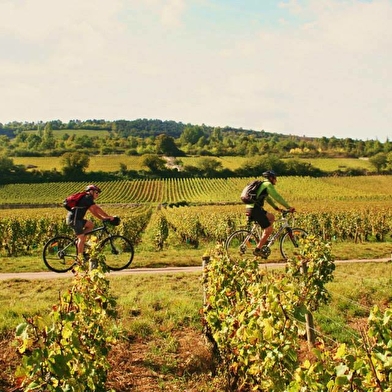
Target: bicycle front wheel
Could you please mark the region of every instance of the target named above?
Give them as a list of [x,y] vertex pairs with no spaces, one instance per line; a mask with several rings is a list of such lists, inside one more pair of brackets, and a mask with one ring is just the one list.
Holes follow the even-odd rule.
[[256,246],[259,241],[250,231],[244,229],[238,230],[233,233],[227,238],[225,246],[226,251],[229,256],[246,256],[250,257],[253,256],[253,252]]
[[307,237],[307,232],[300,228],[291,228],[281,237],[280,244],[280,251],[284,259],[286,260],[295,258],[299,253],[300,240]]
[[71,238],[64,236],[58,236],[51,239],[44,245],[43,252],[43,260],[46,266],[51,270],[55,272],[60,273],[66,272],[72,269],[76,263],[77,259],[77,250],[75,240]]
[[127,268],[132,262],[134,255],[134,249],[132,244],[129,239],[120,235],[113,235],[103,240],[99,247],[99,252],[105,256],[105,262],[109,270],[118,271]]

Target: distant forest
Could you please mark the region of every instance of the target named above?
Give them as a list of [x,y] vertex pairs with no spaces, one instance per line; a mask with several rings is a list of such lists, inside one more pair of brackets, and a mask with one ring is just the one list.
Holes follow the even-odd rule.
[[[128,172],[124,169],[114,175],[129,178],[155,176],[204,176],[202,177],[257,175],[250,164],[235,173],[223,169],[214,163],[213,157],[230,156],[250,157],[250,161],[261,163],[265,168],[279,168],[280,174],[320,176],[326,174],[315,169],[309,164],[300,163],[298,158],[346,158],[366,157],[373,165],[377,174],[390,174],[392,170],[392,143],[388,140],[383,143],[376,139],[360,140],[331,137],[313,138],[304,136],[288,135],[230,127],[213,127],[205,125],[195,125],[172,121],[163,121],[155,119],[139,119],[131,121],[123,120],[112,121],[98,120],[72,120],[67,123],[57,120],[46,122],[13,122],[0,125],[0,183],[15,181],[16,173],[20,181],[46,180],[57,181],[82,176],[90,155],[123,154],[145,156],[147,172],[140,173]],[[53,156],[64,157],[64,169],[62,173],[43,173],[31,171],[27,173],[13,164],[12,157],[30,157],[33,156]],[[189,167],[180,173],[165,168],[162,155],[177,158],[188,156],[210,157],[210,160],[204,160],[202,167]],[[353,175],[370,174],[361,172],[345,173]]]

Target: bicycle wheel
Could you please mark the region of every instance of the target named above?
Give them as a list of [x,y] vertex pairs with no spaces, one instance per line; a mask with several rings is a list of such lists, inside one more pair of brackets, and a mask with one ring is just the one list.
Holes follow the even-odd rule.
[[57,236],[49,240],[45,245],[43,249],[43,260],[46,266],[51,270],[58,273],[66,272],[72,269],[76,263],[77,255],[77,250],[75,240],[71,238],[64,236]]
[[280,242],[280,251],[282,255],[285,260],[292,259],[299,254],[299,250],[300,240],[307,237],[307,232],[300,228],[291,228],[281,237]]
[[129,239],[120,235],[113,235],[103,240],[99,246],[99,252],[105,256],[105,262],[107,266],[110,270],[116,271],[124,269],[128,267],[131,263],[133,259],[134,255],[134,249],[132,244]]
[[229,256],[253,256],[253,252],[256,246],[259,241],[250,231],[244,229],[238,230],[233,233],[227,238],[225,246],[226,251]]

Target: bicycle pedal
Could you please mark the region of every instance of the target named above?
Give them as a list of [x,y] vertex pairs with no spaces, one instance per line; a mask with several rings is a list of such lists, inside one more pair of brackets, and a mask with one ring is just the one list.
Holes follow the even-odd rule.
[[264,259],[267,259],[271,253],[271,249],[267,246],[265,245],[261,248],[260,252],[260,256]]

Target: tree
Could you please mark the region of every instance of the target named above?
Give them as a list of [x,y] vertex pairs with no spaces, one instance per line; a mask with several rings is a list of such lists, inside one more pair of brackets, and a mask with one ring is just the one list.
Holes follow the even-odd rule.
[[33,134],[29,134],[26,140],[28,148],[28,149],[33,150],[37,149],[40,145],[42,141],[41,137],[39,135]]
[[159,154],[163,154],[169,156],[184,156],[183,152],[179,150],[175,143],[174,138],[163,134],[160,134],[156,139],[156,152]]
[[148,167],[151,172],[156,173],[161,171],[165,169],[165,164],[166,164],[165,160],[154,154],[145,154],[142,161],[142,165]]
[[217,172],[218,171],[222,169],[222,163],[214,158],[206,157],[201,159],[200,160],[197,165],[197,166],[202,174],[203,174],[207,177],[213,177]]
[[10,172],[14,167],[14,163],[12,159],[5,156],[0,156],[0,173]]
[[52,125],[51,123],[47,123],[45,126],[43,133],[41,145],[41,148],[44,149],[50,150],[54,148],[55,146],[55,139],[53,133]]
[[88,167],[90,158],[87,154],[78,152],[68,152],[63,155],[61,161],[63,165],[62,171],[66,175],[74,175],[79,176],[77,175],[83,174]]
[[374,157],[369,158],[369,162],[374,166],[378,174],[379,173],[380,173],[382,169],[386,168],[388,162],[387,155],[386,153],[380,152],[373,156]]
[[196,144],[201,137],[205,135],[203,130],[202,127],[198,126],[187,126],[182,133],[180,139],[183,144],[192,144],[192,145]]
[[387,154],[387,168],[390,170],[392,170],[392,152],[391,152]]

